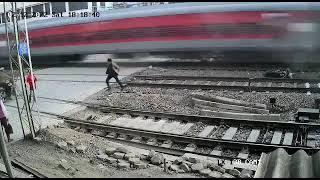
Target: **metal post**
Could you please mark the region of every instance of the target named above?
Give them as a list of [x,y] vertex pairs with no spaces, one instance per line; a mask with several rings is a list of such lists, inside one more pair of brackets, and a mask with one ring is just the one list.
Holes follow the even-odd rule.
[[[20,107],[18,101],[18,99],[16,95],[17,95],[17,91],[14,82],[15,84],[14,79],[15,79],[13,69],[13,65],[12,65],[13,63],[10,57],[9,58],[10,65],[12,80],[13,84],[12,85],[14,89],[15,93],[16,104],[17,106],[19,118],[21,125],[24,138],[25,138],[25,133],[23,124],[21,114]],[[5,26],[7,39],[7,43],[9,56],[11,56],[11,51],[10,46],[11,48],[10,41],[7,24],[7,20],[5,20]],[[5,3],[4,1],[3,4],[4,13],[6,12]]]
[[[26,16],[24,16],[24,22],[26,34],[26,38],[28,53],[28,58],[30,70],[31,75],[32,79],[32,83],[33,87],[35,87],[33,76],[33,68],[31,59],[31,55],[29,41],[28,31],[26,19]],[[37,88],[34,88],[33,93],[34,93],[35,101],[37,102],[36,89]],[[37,112],[39,119],[40,117],[39,108],[37,107]],[[24,2],[23,1],[23,7],[25,13],[26,11],[26,10]],[[37,104],[36,102],[36,107],[37,105]],[[41,128],[41,123],[40,126]],[[31,110],[30,111],[31,113]]]
[[[15,35],[15,40],[14,37],[9,37],[7,34],[8,41],[8,45],[10,49],[9,53],[9,57],[12,63],[10,65],[12,73],[14,78],[13,70],[19,70],[19,74],[20,82],[21,87],[16,86],[15,90],[17,106],[19,114],[20,119],[22,124],[23,120],[27,122],[28,128],[29,128],[33,138],[35,137],[35,131],[34,120],[32,115],[32,111],[31,104],[29,104],[28,97],[27,86],[25,82],[24,71],[24,67],[26,64],[27,68],[31,65],[30,71],[32,70],[32,66],[30,50],[28,47],[29,57],[29,61],[26,60],[22,53],[19,52],[20,46],[22,43],[26,43],[29,47],[28,34],[24,33],[27,27],[20,27],[22,24],[18,24],[16,14],[17,6],[16,2],[9,2],[11,5],[11,11],[13,14],[12,19],[12,23],[7,23],[6,29],[8,34]],[[26,108],[26,113],[24,113],[24,108]],[[25,18],[25,26],[26,24],[26,16]],[[12,68],[14,64],[15,69]],[[38,116],[40,116],[38,110]],[[39,123],[39,124],[41,128],[41,123]],[[12,40],[9,39],[12,38]]]
[[[19,54],[18,53],[17,59],[18,57],[19,70],[20,76],[20,80],[23,96],[24,103],[26,107],[27,120],[28,120],[32,137],[33,138],[35,137],[35,133],[33,124],[32,120],[32,116],[30,110],[30,108],[27,97],[25,85],[25,81],[23,71],[23,67],[21,62],[21,58]],[[19,32],[18,32],[16,16],[13,16],[14,31],[15,35],[17,50],[19,50]],[[16,8],[14,5],[13,7],[13,11],[15,14],[16,10]],[[16,5],[16,2],[13,3]]]
[[3,159],[3,161],[7,171],[7,175],[8,174],[10,178],[13,178],[13,173],[10,159],[9,158],[8,152],[6,146],[5,141],[3,135],[3,130],[1,126],[0,129],[0,147],[1,155]]
[[[22,76],[24,80],[24,89],[25,89],[24,91],[22,87],[22,91],[25,92],[27,101],[24,101],[26,109],[27,112],[27,109],[30,113],[30,121],[28,118],[28,121],[30,125],[30,131],[34,133],[35,133],[34,123],[33,119],[32,112],[29,102],[28,97],[27,85],[26,85],[24,77],[25,77],[24,67],[24,63],[22,62],[26,62],[26,64],[28,63],[24,58],[23,54],[18,53],[19,58],[20,57],[22,64],[21,62],[22,67],[22,71],[23,75]],[[19,34],[20,30],[18,24],[19,23],[15,23],[17,24],[17,29],[19,41],[19,45],[20,45],[20,41],[21,41]],[[15,11],[17,8],[16,3],[14,4],[15,6]],[[26,16],[24,16],[24,20],[26,20]],[[24,12],[26,12],[25,10],[24,8]],[[32,136],[33,138],[36,136]],[[30,100],[31,102],[31,99]]]

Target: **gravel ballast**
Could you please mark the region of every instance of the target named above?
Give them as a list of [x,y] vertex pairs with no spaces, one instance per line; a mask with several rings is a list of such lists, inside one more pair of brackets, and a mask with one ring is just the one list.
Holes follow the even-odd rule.
[[243,92],[223,90],[198,90],[157,88],[143,87],[126,87],[125,91],[107,91],[103,90],[96,94],[86,99],[86,102],[95,103],[105,105],[146,111],[165,112],[199,115],[199,109],[194,107],[192,103],[192,93],[198,93],[207,96],[218,96],[240,100],[255,103],[267,104],[269,109],[269,102],[270,98],[276,98],[276,104],[280,107],[274,110],[270,109],[271,113],[280,113],[281,119],[285,121],[292,119],[294,113],[300,108],[313,108],[315,99],[320,99],[320,94],[312,93],[310,96],[305,93],[289,93],[267,92],[257,92],[253,93],[249,92]]
[[[261,68],[248,68],[251,70],[240,69],[239,71],[239,66],[235,66],[234,68],[230,67],[226,67],[224,70],[222,67],[218,68],[207,67],[191,68],[185,67],[187,68],[171,67],[166,68],[156,67],[151,68],[153,69],[148,69],[136,74],[139,75],[148,76],[155,75],[178,76],[200,76],[223,77],[237,77],[256,78],[260,78],[264,77],[265,70],[261,70]],[[320,78],[320,73],[318,72],[291,71],[295,74],[293,74],[293,78]],[[268,68],[269,71],[273,70],[274,71],[280,69],[276,67],[272,67]]]
[[[46,129],[40,132],[41,141],[35,141],[29,140],[19,141],[13,144],[10,144],[8,148],[11,158],[15,158],[49,177],[57,177],[64,178],[68,177],[73,178],[77,177],[82,178],[86,177],[90,178],[95,177],[138,177],[142,178],[149,177],[169,177],[196,178],[200,175],[190,173],[186,174],[176,174],[163,172],[163,168],[156,166],[148,166],[148,168],[140,169],[128,168],[128,164],[123,160],[117,161],[113,161],[113,158],[106,155],[103,156],[98,154],[103,153],[105,148],[114,148],[116,151],[119,147],[123,147],[131,153],[139,154],[143,152],[141,149],[131,147],[108,141],[103,138],[77,132],[68,128],[53,128],[51,129]],[[61,141],[74,141],[75,145],[69,144],[66,150],[57,147],[55,144]],[[69,150],[80,145],[87,147],[85,153],[73,152]],[[106,160],[106,162],[102,162],[102,158]]]

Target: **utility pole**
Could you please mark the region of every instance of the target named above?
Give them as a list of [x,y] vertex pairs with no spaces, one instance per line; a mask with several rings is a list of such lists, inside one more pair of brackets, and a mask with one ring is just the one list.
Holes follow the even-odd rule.
[[[20,27],[18,23],[17,17],[21,15],[21,11],[17,13],[17,2],[3,2],[4,17],[7,40],[9,62],[10,64],[11,74],[13,82],[13,86],[15,93],[15,98],[20,121],[24,138],[26,138],[26,135],[23,123],[24,120],[29,126],[31,137],[34,138],[35,136],[35,132],[34,119],[32,115],[32,108],[29,103],[27,95],[27,89],[24,76],[25,68],[29,69],[33,79],[33,71],[31,58],[27,27],[26,18],[24,15],[24,27]],[[2,127],[0,127],[0,152],[8,174],[10,178],[13,178],[13,170],[4,139]],[[22,47],[23,44],[28,54],[28,61],[25,59]],[[16,79],[20,79],[20,86],[16,86]],[[19,72],[19,76],[16,78],[15,70]],[[10,9],[6,10],[6,3],[9,3],[9,8]],[[25,13],[26,11],[25,7],[23,2],[23,9]],[[37,106],[38,118],[40,118],[39,113],[38,107]],[[39,130],[41,127],[40,123]]]
[[8,26],[7,22],[9,22],[9,16],[6,15],[6,11],[5,2],[3,2],[3,9],[5,16],[4,15],[5,19],[6,20],[2,20],[5,21],[5,26],[7,39],[7,43],[9,59],[10,66],[12,79],[13,80],[13,84],[12,85],[15,92],[15,96],[17,108],[20,122],[21,125],[24,138],[25,138],[25,132],[22,120],[20,106],[18,102],[18,97],[16,95],[18,94],[15,85],[15,78],[14,74],[12,70],[13,70],[13,62],[15,61],[11,60],[15,58],[13,57],[12,56],[13,52],[12,51],[14,48],[14,44],[10,42],[11,40],[10,36],[13,33],[9,34],[8,30]]
[[[33,139],[36,131],[34,123],[35,118],[32,114],[32,108],[28,100],[27,91],[27,87],[25,81],[25,70],[29,69],[31,74],[33,77],[33,71],[30,51],[28,35],[27,29],[26,16],[24,16],[24,24],[18,22],[17,17],[21,17],[21,14],[17,12],[17,2],[5,2],[3,4],[5,9],[6,3],[9,3],[11,6],[11,10],[6,10],[12,13],[5,13],[6,21],[7,40],[7,44],[9,49],[9,57],[10,65],[12,76],[14,82],[19,79],[20,85],[14,83],[13,88],[14,86],[18,112],[23,131],[24,131],[23,122],[25,122],[29,127],[30,133],[25,134],[30,134]],[[19,75],[18,77],[14,77],[17,75],[13,71],[18,71]],[[24,4],[23,2],[23,9],[26,13]],[[37,106],[38,118],[39,120],[39,112]],[[39,122],[39,128],[42,126]],[[27,57],[23,56],[27,53]],[[19,18],[20,20],[23,18]]]
[[[34,104],[36,105],[36,109],[39,121],[38,124],[39,122],[39,129],[41,129],[40,116],[38,105],[36,102],[37,102],[36,89],[36,87],[34,83],[34,78],[32,62],[31,57],[30,47],[29,40],[28,29],[27,24],[26,17],[24,17],[25,36],[26,45],[27,45],[28,60],[30,72],[32,79],[31,77],[32,81],[32,84],[34,88],[33,92],[34,94],[35,100]],[[23,7],[25,13],[26,11],[26,10],[24,2],[23,1]],[[30,110],[30,112],[31,112],[33,105]],[[31,98],[30,101],[31,103]]]

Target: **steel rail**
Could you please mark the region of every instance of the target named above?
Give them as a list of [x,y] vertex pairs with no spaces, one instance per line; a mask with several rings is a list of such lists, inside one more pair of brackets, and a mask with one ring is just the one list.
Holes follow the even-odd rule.
[[188,88],[189,89],[201,89],[205,90],[220,89],[227,89],[240,90],[248,92],[253,91],[270,91],[295,92],[305,93],[309,92],[314,93],[320,93],[320,88],[304,88],[284,87],[270,87],[244,86],[240,86],[212,85],[207,85],[201,84],[203,85],[193,84],[182,84],[162,83],[156,83],[136,82],[127,82],[127,85],[141,87],[145,86],[154,87],[163,87],[184,89]]
[[[112,125],[98,123],[85,121],[72,118],[67,118],[63,120],[72,126],[77,126],[82,128],[99,130],[118,133],[123,134],[134,136],[153,138],[164,140],[170,140],[176,142],[188,144],[192,143],[196,145],[205,146],[209,146],[213,147],[218,146],[240,150],[247,147],[251,150],[265,152],[274,150],[278,148],[283,148],[290,152],[296,151],[302,149],[308,152],[314,152],[320,149],[319,148],[303,147],[294,146],[286,145],[279,145],[269,144],[255,143],[243,142],[228,140],[224,140],[201,137],[195,137],[175,134],[159,132],[130,128]],[[222,156],[217,156],[220,157]]]
[[134,75],[133,78],[142,78],[148,80],[196,80],[222,80],[227,81],[225,80],[232,81],[241,81],[260,82],[281,82],[279,83],[286,82],[290,83],[299,82],[299,83],[310,82],[314,83],[316,82],[320,83],[320,79],[314,78],[272,78],[262,77],[258,78],[240,77],[226,77],[206,76],[191,76],[181,75],[177,76],[171,75]]
[[[243,169],[243,168],[242,164],[237,163],[233,163],[234,160],[237,160],[238,163],[239,158],[241,161],[245,162],[246,159],[242,157],[237,158],[226,156],[221,155],[221,156],[216,155],[208,154],[192,151],[187,150],[183,149],[177,149],[166,147],[159,146],[147,144],[141,142],[137,142],[124,139],[120,139],[113,137],[109,137],[93,134],[100,137],[105,138],[111,141],[115,141],[114,142],[126,144],[130,146],[134,146],[134,147],[143,149],[148,150],[151,148],[156,151],[162,153],[168,154],[176,156],[182,156],[186,153],[199,154],[197,155],[207,156],[218,159],[218,164],[221,162],[219,161],[224,162],[225,160],[229,160],[231,164],[238,168]],[[252,170],[256,171],[257,167],[257,165],[250,165],[249,167],[251,171]]]
[[[200,122],[198,121],[204,122],[208,124],[217,123],[221,123],[234,124],[236,123],[245,125],[256,126],[260,126],[267,127],[265,126],[274,127],[289,128],[298,129],[305,126],[309,130],[320,129],[320,123],[300,123],[296,122],[276,121],[257,120],[247,119],[241,119],[221,117],[202,116],[198,115],[190,115],[175,113],[156,112],[136,110],[132,109],[127,109],[116,107],[110,106],[106,106],[92,103],[88,103],[80,101],[75,101],[65,100],[53,98],[39,97],[39,98],[51,100],[55,100],[70,103],[82,105],[89,107],[87,108],[97,109],[105,113],[110,113],[127,114],[139,116],[143,115],[144,116],[150,116],[162,118],[166,118],[180,120],[190,122]],[[49,115],[61,116],[50,112]]]
[[293,127],[291,128],[297,129],[303,126],[307,127],[309,129],[316,129],[320,128],[320,124],[316,123],[301,123],[295,122],[273,121],[260,120],[242,119],[229,118],[221,117],[212,117],[208,116],[190,115],[179,114],[167,113],[158,112],[142,111],[137,110],[125,109],[109,107],[102,107],[104,108],[99,108],[100,111],[108,113],[112,112],[117,113],[127,114],[138,115],[152,116],[156,117],[169,118],[173,119],[186,121],[191,122],[197,122],[201,121],[209,124],[216,123],[221,123],[221,122],[233,124],[237,123],[247,125],[252,125],[257,126],[255,125],[266,126],[272,126],[277,127],[288,128]]
[[[317,72],[317,68],[319,67],[319,63],[306,63],[308,64],[298,63],[290,64],[290,66],[286,63],[272,63],[268,64],[264,63],[237,63],[229,62],[223,63],[223,60],[219,62],[219,61],[214,62],[195,60],[182,61],[176,60],[174,61],[167,61],[159,63],[157,66],[162,67],[178,68],[180,69],[193,68],[197,66],[200,67],[211,67],[214,69],[232,69],[234,70],[235,68],[243,70],[254,71],[258,70],[261,71],[267,71],[271,69],[284,69],[290,67],[294,67],[291,65],[296,65],[296,67],[301,67],[306,66],[303,68],[309,72],[313,72],[309,69],[312,69]],[[293,69],[297,69],[298,68],[291,68]],[[299,68],[300,71],[302,69],[300,68]]]
[[[202,84],[187,84],[171,83],[161,82],[163,83],[155,82],[150,83],[146,82],[141,82],[129,81],[128,80],[127,85],[141,87],[145,86],[154,87],[164,87],[182,89],[188,88],[189,89],[202,89],[206,90],[219,89],[225,89],[240,90],[248,92],[255,91],[269,91],[296,92],[300,92],[305,93],[309,92],[314,93],[320,93],[320,88],[318,87],[311,87],[307,88],[303,87],[279,87],[259,86],[239,85],[222,85]],[[243,81],[241,82],[245,82],[247,81]],[[232,82],[231,80],[230,83]]]
[[31,174],[37,178],[49,178],[46,176],[34,169],[29,166],[28,166],[20,161],[16,160],[18,159],[14,159],[12,160],[11,161],[12,166],[14,166],[16,168],[20,169],[24,171],[26,171],[26,172]]
[[[64,120],[64,121],[72,126],[79,126],[86,129],[93,129],[112,132],[135,136],[154,138],[162,140],[167,140],[169,139],[175,142],[183,143],[188,144],[193,143],[197,145],[206,146],[219,146],[236,149],[240,150],[244,148],[248,148],[254,151],[264,152],[273,150],[279,148],[285,148],[289,152],[293,152],[297,150],[302,149],[308,152],[314,152],[320,149],[316,148],[302,146],[284,145],[280,145],[257,143],[242,142],[240,141],[224,140],[201,137],[188,136],[173,134],[137,129],[105,124],[90,122],[52,113],[46,112],[40,112],[47,114],[52,115]],[[187,121],[197,122],[200,120],[213,123],[222,122],[234,123],[235,119],[227,118],[221,119],[216,117],[198,116],[190,115],[174,114],[151,112],[145,111],[131,110],[112,107],[103,107],[102,109],[100,105],[95,105],[95,107],[91,106],[90,108],[97,108],[103,112],[116,112],[114,113],[141,115],[160,117],[164,117]],[[303,126],[309,127],[309,129],[318,129],[320,126],[320,124],[312,123],[281,122],[277,121],[249,120],[239,120],[238,118],[237,122],[243,124],[249,123],[250,124],[257,124],[261,126],[271,126],[275,124],[284,128],[288,128],[292,126],[297,129]],[[227,157],[218,156],[205,154],[207,156],[229,159]],[[164,152],[168,152],[170,149],[162,149]],[[181,153],[181,151],[176,153]]]

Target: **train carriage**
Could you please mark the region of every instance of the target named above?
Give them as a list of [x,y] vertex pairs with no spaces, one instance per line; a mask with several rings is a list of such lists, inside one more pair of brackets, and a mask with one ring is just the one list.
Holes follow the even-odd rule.
[[[228,3],[200,2],[198,3],[184,3],[168,4],[153,6],[135,7],[128,9],[121,9],[99,12],[99,17],[76,17],[39,18],[36,20],[28,19],[28,27],[31,46],[31,53],[33,57],[92,54],[97,53],[109,53],[113,54],[132,53],[149,53],[162,54],[193,52],[207,53],[220,51],[251,52],[279,52],[290,53],[294,52],[307,53],[317,52],[320,44],[319,37],[320,3],[314,2],[272,2]],[[4,24],[0,24],[0,57],[8,57]],[[20,25],[24,25],[24,21],[19,21]]]

